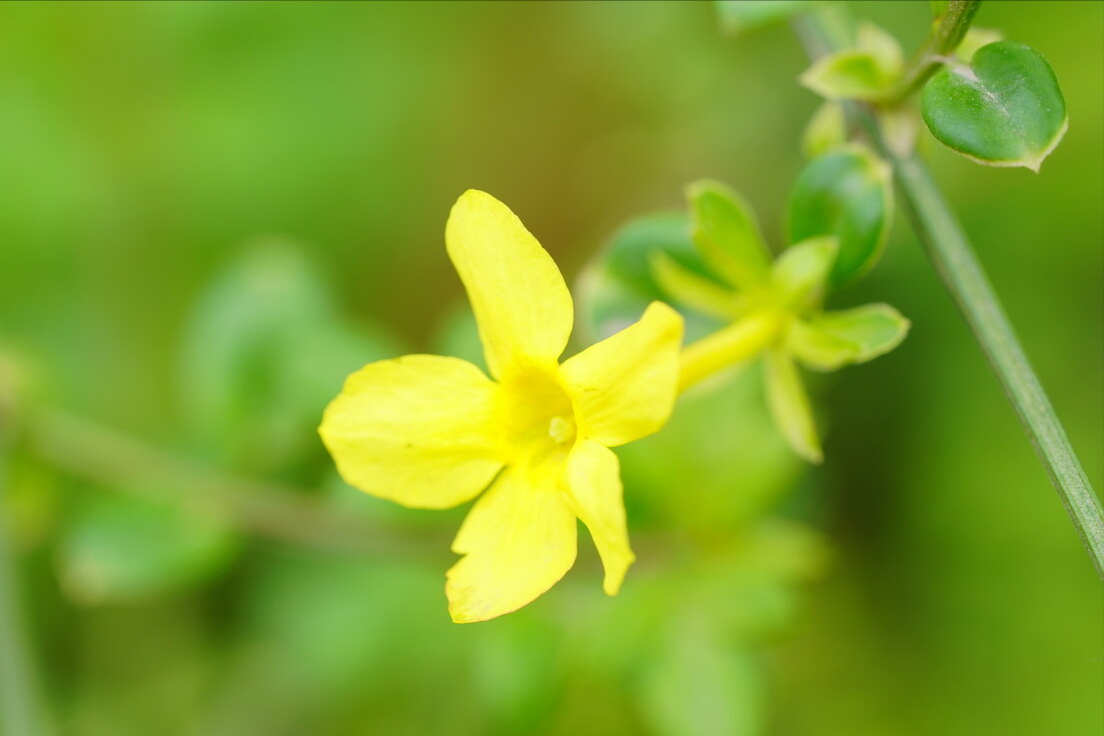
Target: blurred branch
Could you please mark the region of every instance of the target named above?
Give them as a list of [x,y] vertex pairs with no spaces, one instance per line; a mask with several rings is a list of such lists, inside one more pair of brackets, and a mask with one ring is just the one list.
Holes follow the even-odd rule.
[[[1020,343],[966,235],[921,160],[913,153],[902,154],[887,144],[874,113],[864,105],[848,103],[848,116],[870,133],[882,156],[890,163],[912,224],[930,260],[966,319],[1016,413],[1086,547],[1099,575],[1104,579],[1104,511],[1067,436]],[[813,57],[838,47],[839,19],[827,16],[836,12],[831,7],[795,20],[799,37]],[[932,35],[953,39],[964,34],[979,3],[952,2],[955,13],[950,12]],[[960,24],[954,35],[943,30],[950,17]]]
[[54,410],[41,409],[29,418],[26,434],[28,449],[37,457],[72,474],[121,490],[144,495],[159,501],[197,506],[228,517],[243,529],[271,539],[333,551],[373,554],[430,555],[435,548],[447,547],[447,542],[421,533],[397,536],[361,517],[331,510],[325,500],[305,495],[301,489],[239,477],[195,463],[97,423]]
[[[45,736],[51,732],[42,706],[43,702],[38,687],[39,682],[22,616],[18,574],[7,539],[7,519],[0,513],[0,732],[6,736]],[[8,439],[4,424],[0,422],[0,511],[2,513],[7,481],[7,467]],[[0,421],[5,418],[0,412]]]

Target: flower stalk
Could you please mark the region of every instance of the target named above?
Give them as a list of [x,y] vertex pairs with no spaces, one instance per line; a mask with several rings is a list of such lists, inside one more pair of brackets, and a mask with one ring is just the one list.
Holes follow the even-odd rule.
[[680,357],[679,391],[683,391],[718,372],[755,357],[776,338],[782,325],[782,319],[777,313],[760,310],[684,347]]

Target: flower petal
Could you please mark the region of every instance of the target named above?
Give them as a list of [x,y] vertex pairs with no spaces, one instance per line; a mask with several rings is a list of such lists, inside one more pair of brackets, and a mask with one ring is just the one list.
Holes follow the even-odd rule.
[[603,563],[605,571],[604,590],[610,596],[618,592],[627,570],[635,558],[629,545],[618,458],[611,450],[593,441],[585,440],[577,444],[568,458],[567,471],[568,486],[576,514],[589,529]]
[[562,464],[548,463],[537,469],[509,467],[484,496],[478,500],[465,520],[453,544],[453,551],[465,556],[448,571],[446,589],[452,621],[459,623],[482,621],[513,611],[529,603],[552,587],[573,565],[576,554],[577,519],[570,509],[562,489]]
[[592,439],[607,447],[620,445],[655,432],[667,421],[675,401],[679,369],[679,356],[683,327],[682,317],[665,303],[653,302],[638,322],[570,358],[560,367],[565,389],[573,401],[581,437]]
[[468,501],[489,484],[502,466],[498,456],[494,408],[497,386],[473,365],[457,358],[423,355],[412,355],[369,364],[349,377],[341,394],[326,409],[319,432],[345,481],[369,493],[410,507],[447,508]]
[[466,289],[478,322],[487,362],[492,375],[500,377],[508,366],[520,360],[546,364],[555,362],[565,347],[572,328],[573,308],[569,291],[555,263],[509,208],[487,193],[468,189],[453,206],[446,228],[446,244],[449,255]]

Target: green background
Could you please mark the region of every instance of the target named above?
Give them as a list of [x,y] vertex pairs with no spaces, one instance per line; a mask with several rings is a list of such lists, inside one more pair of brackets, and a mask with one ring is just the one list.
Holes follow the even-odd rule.
[[[570,280],[620,223],[645,212],[682,208],[682,186],[705,176],[728,182],[748,197],[777,249],[787,194],[803,164],[797,141],[818,100],[795,82],[806,63],[792,32],[780,25],[735,38],[721,35],[711,3],[158,3],[0,4],[0,356],[19,377],[27,427],[10,454],[1,518],[18,567],[21,609],[52,733],[85,735],[236,734],[708,734],[1081,736],[1104,729],[1104,605],[1099,581],[1012,412],[905,222],[897,221],[882,264],[829,306],[889,301],[914,323],[903,346],[870,364],[812,381],[828,461],[809,471],[788,457],[765,417],[753,370],[725,395],[741,411],[717,415],[689,395],[666,440],[622,453],[637,562],[619,599],[603,598],[594,552],[582,534],[579,570],[523,612],[482,625],[449,624],[442,589],[450,539],[464,512],[408,512],[340,487],[312,428],[346,373],[369,360],[409,351],[470,350],[461,328],[441,327],[464,298],[442,246],[446,212],[464,188],[483,188],[508,204],[553,255]],[[920,135],[936,176],[972,238],[1095,486],[1104,482],[1104,2],[986,2],[975,21],[1040,50],[1052,64],[1065,94],[1071,129],[1040,172],[980,168]],[[931,20],[926,2],[884,2],[853,5],[915,49]],[[335,531],[261,501],[275,486],[352,527]],[[770,507],[799,526],[754,532]],[[254,482],[232,486],[199,467]]]

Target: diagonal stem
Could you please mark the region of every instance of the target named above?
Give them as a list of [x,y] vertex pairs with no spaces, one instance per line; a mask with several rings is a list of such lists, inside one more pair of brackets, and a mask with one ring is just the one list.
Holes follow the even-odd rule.
[[977,340],[1028,434],[1029,438],[1086,546],[1099,574],[1104,578],[1104,513],[1081,464],[1004,311],[965,234],[921,161],[914,154],[904,159],[883,148],[882,153],[890,160],[913,226],[944,283],[966,318]]

